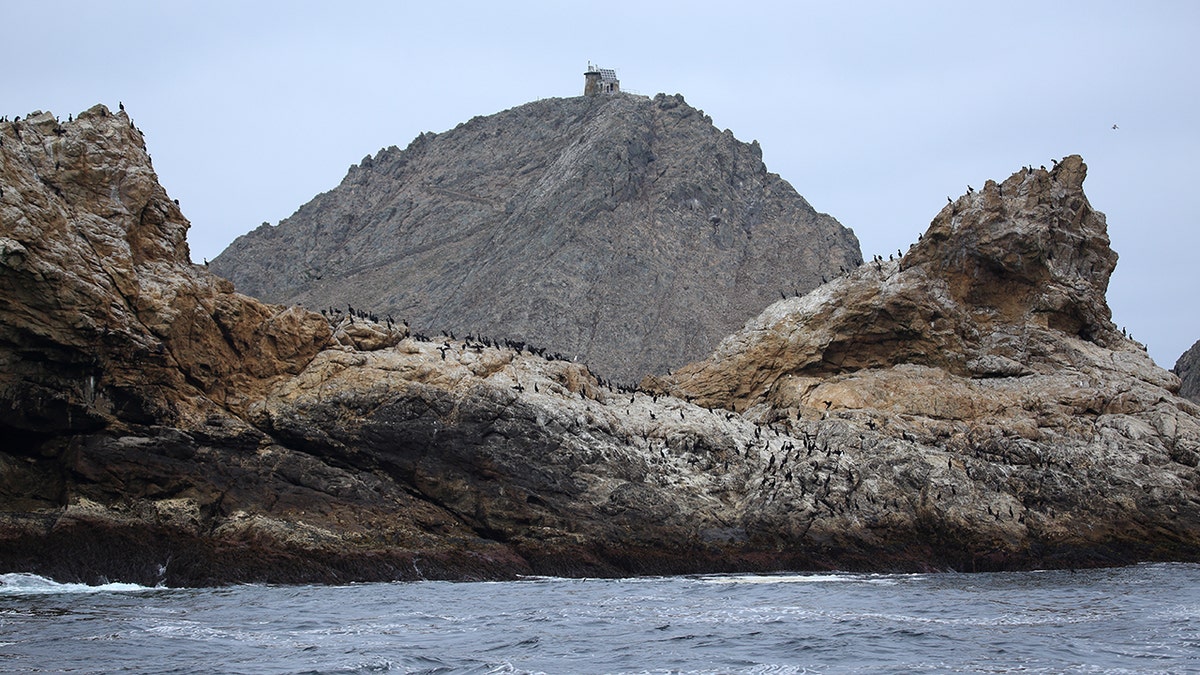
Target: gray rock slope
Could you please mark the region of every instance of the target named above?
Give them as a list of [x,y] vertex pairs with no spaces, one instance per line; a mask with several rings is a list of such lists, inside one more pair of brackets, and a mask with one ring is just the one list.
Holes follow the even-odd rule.
[[766,170],[758,144],[739,141],[677,95],[635,96],[547,99],[469,121],[443,134],[424,133],[402,151],[392,146],[352,167],[340,186],[313,199],[277,226],[265,225],[239,238],[210,264],[214,272],[232,280],[240,291],[272,302],[299,303],[313,309],[354,307],[408,321],[414,331],[435,335],[441,330],[524,341],[583,362],[606,378],[629,382],[703,357],[724,337],[782,295],[802,294],[862,260],[856,237],[833,218],[815,211],[786,181]]
[[1200,341],[1198,341],[1180,357],[1172,370],[1181,380],[1179,395],[1200,404]]

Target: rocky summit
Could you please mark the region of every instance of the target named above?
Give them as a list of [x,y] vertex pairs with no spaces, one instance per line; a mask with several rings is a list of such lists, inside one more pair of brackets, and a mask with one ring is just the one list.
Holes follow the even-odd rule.
[[416,333],[487,336],[525,342],[585,363],[606,379],[630,383],[705,356],[722,339],[779,297],[804,293],[861,261],[854,233],[814,209],[786,182],[765,168],[758,145],[740,142],[678,96],[615,96],[545,99],[462,124],[449,132],[422,134],[405,149],[387,148],[355,165],[338,187],[315,198],[277,226],[265,225],[236,240],[211,263],[213,271],[232,280],[240,291],[266,300],[334,311],[362,310],[408,323]]
[[234,292],[230,283],[187,261],[185,218],[157,182],[140,133],[127,116],[98,106],[65,123],[44,112],[0,127],[0,435],[0,571],[34,572],[63,580],[122,580],[173,585],[429,578],[482,579],[528,574],[601,575],[778,569],[989,570],[1200,559],[1200,406],[1178,396],[1180,382],[1112,326],[1103,293],[1117,257],[1108,246],[1104,219],[1083,196],[1084,162],[1069,156],[1052,171],[1023,170],[945,207],[916,245],[898,261],[871,260],[805,295],[778,301],[722,342],[711,357],[632,388],[604,384],[587,366],[537,349],[474,337],[428,339],[357,312],[333,316],[261,302]]

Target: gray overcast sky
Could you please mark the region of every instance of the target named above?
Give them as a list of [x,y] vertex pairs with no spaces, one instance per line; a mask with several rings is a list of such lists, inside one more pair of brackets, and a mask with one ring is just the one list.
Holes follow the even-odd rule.
[[350,165],[388,145],[406,146],[421,131],[444,131],[477,115],[488,115],[538,98],[580,95],[588,61],[616,69],[624,88],[644,94],[680,93],[743,141],[760,140],[767,166],[792,184],[815,207],[856,231],[866,257],[908,247],[946,202],[972,186],[1072,153],[1082,154],[1090,169],[1086,189],[1093,206],[1107,215],[1110,237],[1121,258],[1108,295],[1114,314],[1166,369],[1200,336],[1195,263],[1200,244],[1193,199],[1199,135],[1200,2],[830,2],[256,2],[0,1],[6,36],[0,43],[0,115],[49,110],[64,118],[101,102],[115,108],[121,100],[145,136],[161,181],[191,220],[190,243],[194,260],[214,257],[237,236],[265,221],[278,222],[317,194],[337,185]]

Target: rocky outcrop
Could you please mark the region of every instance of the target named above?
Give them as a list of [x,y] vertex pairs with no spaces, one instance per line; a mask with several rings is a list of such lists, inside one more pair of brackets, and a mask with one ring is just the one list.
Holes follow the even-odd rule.
[[[918,242],[898,260],[874,260],[806,296],[777,302],[740,332],[727,338],[709,359],[684,368],[662,381],[704,403],[743,410],[762,402],[790,407],[805,385],[792,383],[879,372],[900,365],[923,366],[962,378],[995,378],[1058,374],[1081,366],[1079,350],[1101,348],[1104,362],[1110,350],[1124,355],[1119,360],[1137,364],[1136,375],[1159,386],[1178,389],[1172,378],[1141,355],[1145,351],[1116,331],[1104,295],[1118,256],[1110,249],[1103,215],[1092,210],[1081,189],[1086,167],[1073,155],[1051,170],[1021,170],[1000,185],[994,181],[944,207]],[[970,417],[964,410],[950,416]]]
[[1172,372],[1181,379],[1179,395],[1200,404],[1200,341],[1198,341],[1177,360]]
[[622,96],[546,99],[470,121],[442,134],[422,134],[404,150],[388,148],[352,167],[341,185],[309,202],[277,226],[265,225],[240,238],[212,262],[212,270],[234,281],[240,291],[274,302],[300,303],[312,308],[362,308],[408,321],[416,332],[434,335],[441,331],[520,340],[586,363],[608,379],[629,383],[703,357],[723,338],[780,296],[803,293],[861,260],[857,239],[831,217],[816,212],[790,185],[765,168],[758,145],[740,142],[678,96]]
[[[855,486],[829,505],[838,532],[854,531],[856,522],[885,517],[901,529],[972,541],[971,547],[1003,558],[1049,551],[1105,550],[1120,557],[1192,547],[1197,531],[1197,463],[1200,458],[1200,431],[1195,404],[1178,397],[1179,379],[1154,365],[1142,347],[1115,330],[1103,295],[1117,258],[1108,245],[1104,216],[1092,209],[1081,188],[1087,168],[1073,155],[1050,171],[1026,169],[945,206],[919,241],[897,261],[875,260],[801,298],[780,301],[724,341],[710,358],[646,384],[709,407],[721,407],[827,435]],[[817,517],[813,526],[830,522],[819,503],[799,506]],[[891,499],[908,500],[912,510],[879,507]]]
[[186,260],[186,222],[156,182],[140,137],[126,116],[97,107],[64,124],[45,114],[1,127],[0,238],[0,378],[0,554],[0,571],[32,571],[64,579],[118,579],[165,584],[435,578],[498,578],[520,574],[601,575],[771,569],[973,570],[1200,559],[1200,496],[1196,471],[1200,408],[1177,395],[1178,381],[1112,328],[1102,294],[1116,258],[1082,190],[1083,163],[1069,157],[1053,172],[1024,172],[953,203],[902,261],[869,263],[801,297],[780,301],[721,344],[714,356],[633,390],[604,385],[587,367],[520,344],[445,337],[429,339],[361,315],[334,317],[259,303]]
[[[511,554],[501,549],[495,570],[488,566],[496,544],[481,541],[445,512],[420,502],[398,484],[282,447],[245,420],[272,387],[300,372],[323,349],[379,349],[397,344],[407,332],[348,317],[332,326],[323,316],[293,307],[267,305],[234,292],[231,283],[190,262],[185,238],[188,223],[158,183],[141,135],[125,113],[97,106],[64,123],[46,112],[0,125],[0,413],[0,431],[7,440],[0,452],[0,566],[72,578],[126,578],[146,582],[209,583],[256,579],[297,580],[380,577],[400,566],[411,576],[416,555],[426,555],[428,574],[455,577],[512,574]],[[415,521],[446,534],[425,537]]]
[[0,191],[0,316],[0,396],[10,404],[0,407],[4,426],[18,433],[43,434],[45,429],[87,431],[149,422],[187,425],[218,409],[241,410],[280,377],[297,374],[316,353],[330,343],[330,327],[321,317],[293,308],[266,305],[235,293],[230,283],[191,266],[186,241],[187,222],[157,181],[141,135],[123,111],[115,114],[98,105],[65,124],[46,112],[0,126]]

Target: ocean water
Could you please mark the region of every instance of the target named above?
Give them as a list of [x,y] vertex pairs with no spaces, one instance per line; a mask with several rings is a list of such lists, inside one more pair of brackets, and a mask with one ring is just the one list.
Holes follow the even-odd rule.
[[1150,564],[1118,569],[982,574],[845,574],[722,575],[601,580],[541,578],[495,583],[416,582],[320,586],[240,586],[211,589],[155,589],[123,584],[94,587],[56,583],[32,575],[0,574],[0,672],[143,673],[788,673],[931,672],[1050,673],[1072,672],[1161,673],[1200,672],[1200,564]]

